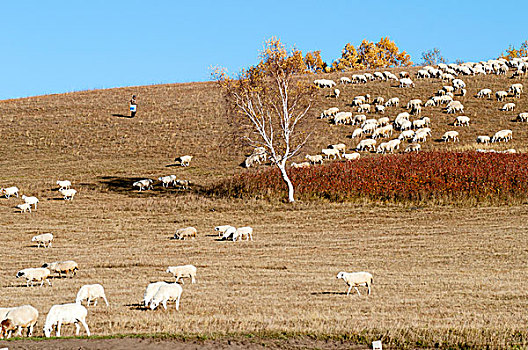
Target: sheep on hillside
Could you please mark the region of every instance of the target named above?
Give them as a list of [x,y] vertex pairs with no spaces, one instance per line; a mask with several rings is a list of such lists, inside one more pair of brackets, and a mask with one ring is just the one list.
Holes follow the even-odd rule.
[[195,239],[197,235],[197,231],[196,228],[192,227],[185,227],[187,228],[182,228],[177,230],[173,237],[173,239],[183,240],[188,237]]
[[79,303],[69,303],[71,304],[53,305],[50,309],[45,320],[44,331],[45,336],[49,338],[53,329],[56,328],[56,336],[61,337],[61,328],[62,324],[75,324],[76,328],[76,334],[78,337],[80,328],[79,321],[85,329],[88,336],[91,336],[87,323],[86,324],[87,309]]
[[92,284],[88,285],[83,285],[78,292],[76,298],[76,303],[81,304],[83,300],[87,300],[87,306],[89,306],[91,301],[94,301],[94,306],[98,305],[97,304],[98,298],[102,298],[105,302],[107,306],[109,305],[105,293],[103,286],[100,284]]
[[343,272],[339,272],[336,277],[338,279],[343,279],[349,287],[347,291],[347,297],[349,294],[351,289],[353,288],[357,291],[358,295],[361,295],[357,287],[360,286],[366,286],[368,289],[367,295],[371,295],[371,288],[373,280],[372,274],[365,272],[355,272],[351,273]]
[[167,273],[171,273],[176,279],[175,283],[176,282],[177,282],[181,279],[183,285],[183,278],[191,278],[191,283],[193,284],[197,281],[195,281],[197,269],[195,266],[191,265],[184,265],[182,266],[169,266],[166,271]]
[[22,331],[22,328],[26,328],[28,337],[32,336],[34,325],[36,324],[39,314],[37,309],[30,305],[25,305],[17,307],[10,308],[1,321],[1,329],[0,338],[4,338],[5,334],[9,338],[14,330],[18,328],[18,335],[21,335]]
[[62,274],[63,272],[67,278],[68,273],[71,273],[70,278],[73,278],[76,274],[79,269],[78,264],[74,261],[69,260],[71,261],[59,261],[48,263],[44,263],[41,268],[46,268],[50,270],[51,271],[56,272],[59,274],[59,278],[62,278]]
[[48,248],[51,247],[53,238],[54,237],[52,233],[43,233],[45,234],[41,234],[33,236],[31,241],[33,242],[37,242],[38,244],[39,249],[40,247],[41,243],[45,249],[46,247],[46,243]]

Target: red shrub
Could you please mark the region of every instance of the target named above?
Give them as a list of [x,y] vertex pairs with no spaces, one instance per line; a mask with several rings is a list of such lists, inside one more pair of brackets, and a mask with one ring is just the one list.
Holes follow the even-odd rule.
[[[459,201],[470,200],[480,202],[505,202],[522,201],[528,198],[528,154],[505,154],[466,152],[462,153],[446,152],[424,152],[416,154],[406,154],[365,158],[350,162],[334,162],[319,166],[297,169],[290,168],[289,173],[296,190],[296,199],[313,199],[324,198],[334,201],[342,201],[362,199],[381,201]],[[280,198],[286,196],[286,188],[276,168],[246,172],[212,186],[209,190],[210,194],[239,197]]]

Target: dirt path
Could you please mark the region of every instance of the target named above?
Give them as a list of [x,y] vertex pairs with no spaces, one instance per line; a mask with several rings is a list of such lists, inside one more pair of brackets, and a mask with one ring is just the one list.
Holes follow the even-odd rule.
[[350,349],[357,350],[370,348],[365,345],[360,345],[337,341],[318,341],[306,338],[299,338],[284,340],[257,339],[251,340],[230,340],[200,341],[198,340],[188,341],[157,339],[123,338],[121,339],[67,339],[40,341],[23,340],[11,341],[0,341],[0,348],[5,347],[9,349],[22,350],[65,350],[69,349],[82,350],[108,349],[119,350],[142,349],[143,350],[155,350],[176,349],[180,350],[203,349],[227,349],[231,350],[254,349],[328,349]]

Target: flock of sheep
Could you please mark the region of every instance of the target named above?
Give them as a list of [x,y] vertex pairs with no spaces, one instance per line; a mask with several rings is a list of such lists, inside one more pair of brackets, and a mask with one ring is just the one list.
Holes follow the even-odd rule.
[[[329,120],[335,125],[356,125],[357,127],[349,137],[353,139],[361,139],[350,154],[346,154],[347,146],[343,143],[333,144],[322,150],[320,155],[305,155],[307,161],[300,163],[291,163],[292,167],[307,167],[314,164],[320,164],[326,159],[344,158],[346,160],[360,159],[360,152],[365,151],[380,153],[395,153],[405,141],[409,142],[403,152],[420,152],[423,143],[431,136],[431,117],[421,115],[427,107],[442,106],[446,114],[462,114],[455,117],[452,124],[456,127],[468,127],[472,120],[464,114],[464,105],[455,97],[467,95],[466,83],[459,77],[465,75],[488,74],[506,74],[511,68],[516,69],[513,77],[524,76],[528,71],[528,58],[509,60],[501,59],[478,63],[446,64],[439,64],[438,67],[426,66],[416,72],[416,79],[438,79],[451,84],[443,86],[425,102],[417,98],[409,100],[404,107],[407,111],[398,113],[393,117],[367,118],[368,113],[387,114],[392,108],[400,106],[401,101],[397,96],[386,99],[381,96],[373,98],[368,94],[354,97],[349,105],[356,111],[342,111],[335,106],[322,111],[320,118]],[[403,88],[415,86],[408,72],[403,71],[399,73],[399,77],[388,71],[352,75],[352,78],[344,77],[340,79],[340,84],[364,84],[374,80],[399,80],[399,87]],[[475,141],[479,144],[510,141],[514,135],[511,129],[503,129],[488,135],[478,135]],[[505,97],[520,98],[523,91],[523,84],[515,83],[507,89],[495,91],[496,101],[504,101]],[[441,135],[444,142],[459,142],[459,131],[450,130]],[[314,81],[315,85],[322,88],[331,88],[337,85],[333,80],[319,79]],[[474,97],[492,99],[492,89],[483,88]],[[501,111],[513,111],[516,106],[512,101],[502,105]],[[516,120],[520,122],[528,122],[528,112],[523,112],[518,115]],[[391,138],[394,132],[399,132],[398,137],[377,143],[381,138]],[[333,96],[337,98],[342,94],[337,88]],[[515,153],[515,149],[508,149],[503,153]],[[496,152],[492,150],[478,149],[479,152]]]

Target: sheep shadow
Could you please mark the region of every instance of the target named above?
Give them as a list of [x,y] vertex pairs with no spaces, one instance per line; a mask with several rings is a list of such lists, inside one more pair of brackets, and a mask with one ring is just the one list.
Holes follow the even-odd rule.
[[117,114],[112,114],[113,117],[124,118],[128,119],[132,119],[133,117],[129,115]]
[[344,292],[328,291],[323,291],[321,292],[312,292],[311,295],[345,295],[348,293]]
[[150,308],[141,303],[133,303],[131,304],[125,304],[125,306],[129,308],[131,310],[147,311],[151,309]]

